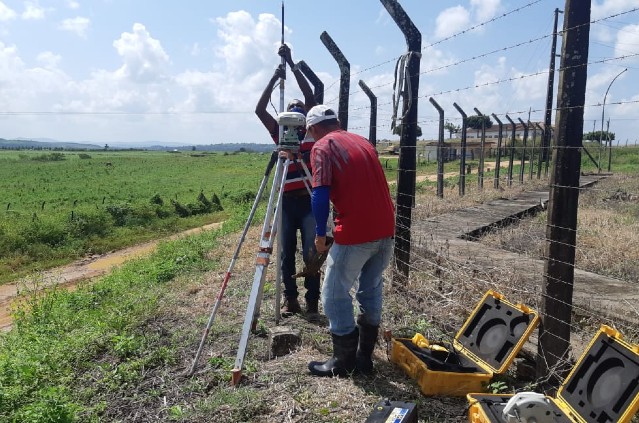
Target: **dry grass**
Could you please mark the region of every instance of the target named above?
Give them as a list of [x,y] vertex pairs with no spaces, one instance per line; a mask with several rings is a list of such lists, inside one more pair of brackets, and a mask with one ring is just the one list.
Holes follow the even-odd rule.
[[[575,264],[577,268],[637,284],[639,280],[639,180],[636,176],[622,175],[613,175],[600,182],[594,187],[584,190],[580,194],[580,201],[578,214],[577,245]],[[484,237],[482,242],[496,247],[541,259],[546,241],[546,226],[547,214],[544,212],[532,219],[521,220],[517,224],[494,232]]]
[[[113,421],[152,422],[162,420],[223,423],[254,422],[363,422],[381,399],[416,402],[420,422],[467,422],[467,402],[464,398],[442,397],[424,397],[416,384],[387,358],[387,345],[381,340],[375,351],[377,373],[370,377],[358,376],[348,379],[311,378],[306,367],[309,361],[328,358],[332,348],[326,318],[312,324],[298,315],[280,322],[301,332],[302,346],[284,357],[269,358],[268,329],[274,326],[274,270],[271,266],[265,287],[259,328],[262,335],[251,336],[244,364],[244,377],[239,387],[231,388],[230,379],[254,271],[255,248],[260,228],[254,226],[249,233],[208,339],[199,369],[191,379],[184,375],[190,367],[203,329],[238,240],[238,234],[227,236],[218,249],[210,252],[210,259],[220,263],[219,270],[203,276],[186,277],[173,282],[174,289],[154,320],[146,323],[147,330],[172,333],[173,341],[181,346],[181,360],[170,367],[155,370],[145,377],[144,384],[161,390],[162,395],[142,401],[137,395],[140,390],[116,394],[113,403],[109,403],[106,417]],[[410,278],[400,289],[386,282],[384,294],[383,330],[391,330],[396,337],[410,336],[419,331],[432,340],[450,341],[486,290],[492,288],[519,302],[538,309],[540,284],[531,282],[514,267],[488,268],[474,264],[470,259],[462,265],[451,259],[445,244],[434,251],[413,246]],[[632,179],[610,179],[584,194],[581,201],[578,265],[615,272],[637,282],[638,233],[637,222],[639,214],[631,201],[606,200],[619,187],[630,192],[639,192]],[[498,198],[516,196],[522,189],[533,190],[541,186],[518,186],[504,190],[487,189],[481,192],[471,189],[460,199],[455,189],[447,190],[444,199],[437,199],[429,192],[417,197],[413,217],[415,221]],[[485,237],[482,242],[515,249],[520,253],[539,257],[544,236],[545,218],[541,216],[520,222],[515,226]],[[586,342],[598,325],[596,319],[583,318],[578,323],[581,330],[574,335],[578,342]],[[536,381],[515,374],[513,369],[501,378],[511,387],[535,386]],[[634,209],[634,221],[619,217]],[[622,254],[618,250],[620,239],[627,248]],[[389,270],[386,281],[393,279]]]

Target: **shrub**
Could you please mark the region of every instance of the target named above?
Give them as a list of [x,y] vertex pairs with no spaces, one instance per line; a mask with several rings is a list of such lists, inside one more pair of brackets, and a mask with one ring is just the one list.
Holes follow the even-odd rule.
[[256,196],[256,193],[252,191],[244,189],[240,189],[242,190],[232,192],[225,195],[233,202],[237,204],[242,204],[249,203],[253,202]]
[[159,194],[155,194],[150,200],[150,203],[162,206],[164,203],[163,199],[161,198]]
[[67,223],[67,229],[75,238],[84,238],[94,236],[104,237],[111,231],[112,227],[105,211],[101,210],[82,210],[76,212],[73,219]]
[[84,153],[79,153],[78,155],[80,159],[91,159],[91,155]]
[[116,226],[125,226],[127,218],[131,212],[131,206],[127,202],[122,204],[108,205],[106,208],[107,212],[111,215],[114,220]]
[[214,193],[212,195],[211,202],[213,205],[213,211],[222,211],[223,209],[221,202],[218,196]]
[[54,153],[44,154],[33,157],[32,160],[39,161],[61,161],[65,160],[65,153],[55,152]]
[[191,215],[191,213],[189,209],[177,201],[173,200],[170,201],[173,205],[177,214],[181,217],[187,217]]
[[42,244],[53,247],[63,244],[67,236],[67,228],[61,221],[51,220],[42,220],[38,219],[25,226],[22,230],[23,236],[27,244]]
[[158,218],[163,219],[170,217],[172,214],[171,210],[169,208],[162,206],[156,206],[155,209],[155,214]]

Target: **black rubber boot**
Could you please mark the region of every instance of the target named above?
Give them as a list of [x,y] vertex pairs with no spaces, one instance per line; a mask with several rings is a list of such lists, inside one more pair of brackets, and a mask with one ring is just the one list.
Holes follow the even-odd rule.
[[356,366],[355,360],[359,335],[357,327],[352,333],[341,336],[331,334],[333,342],[333,356],[325,362],[313,361],[309,363],[308,368],[313,375],[320,376],[331,376],[348,377],[355,370]]
[[360,314],[357,319],[357,323],[359,331],[359,343],[356,355],[356,367],[359,373],[366,374],[371,374],[373,371],[373,365],[372,356],[378,337],[379,326],[374,326],[367,323],[363,314]]

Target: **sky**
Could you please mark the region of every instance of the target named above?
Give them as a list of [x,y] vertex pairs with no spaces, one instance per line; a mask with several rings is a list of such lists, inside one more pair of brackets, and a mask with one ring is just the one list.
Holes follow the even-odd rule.
[[[272,142],[254,112],[258,99],[280,61],[277,51],[282,35],[282,0],[184,1],[152,0],[0,0],[0,138],[50,139],[113,145],[153,142],[169,145]],[[469,115],[494,113],[505,123],[505,113],[515,119],[543,122],[555,8],[563,10],[566,2],[555,0],[398,0],[422,35],[418,116],[424,139],[437,139],[438,113],[428,99],[433,98],[444,110],[446,120],[460,125],[460,113],[452,106],[455,102]],[[284,0],[284,36],[295,61],[304,60],[325,85],[324,102],[338,110],[339,67],[319,37],[325,30],[351,64],[348,130],[365,136],[369,134],[370,100],[357,84],[362,80],[377,97],[377,139],[398,139],[391,131],[396,63],[408,51],[404,36],[380,1],[364,0],[308,2]],[[618,142],[635,143],[639,136],[639,3],[635,0],[592,0],[589,59],[584,131],[601,130],[602,112]],[[289,69],[284,92],[286,100],[302,97]],[[279,108],[280,90],[276,88],[272,94],[271,114]],[[563,14],[559,14],[559,29],[563,28]],[[561,36],[557,42],[557,53],[561,52]]]

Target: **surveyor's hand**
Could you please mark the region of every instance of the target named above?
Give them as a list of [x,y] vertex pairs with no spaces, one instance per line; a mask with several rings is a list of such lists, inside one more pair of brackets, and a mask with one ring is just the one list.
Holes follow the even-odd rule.
[[326,236],[316,236],[315,239],[315,244],[316,250],[318,254],[322,253],[328,250],[332,244],[332,238],[328,243]]
[[294,64],[292,59],[291,52],[290,48],[285,44],[283,44],[279,47],[278,54],[285,59],[286,63],[287,63],[292,67]]
[[[292,276],[293,278],[313,276],[319,274],[320,270],[328,255],[329,249],[333,242],[333,237],[321,237],[323,240],[323,244],[326,248],[323,252],[318,251],[306,262],[304,268],[302,272],[297,273]],[[316,241],[317,243],[317,236]]]
[[273,80],[280,79],[286,79],[286,73],[285,66],[281,64],[275,69],[275,71],[273,76]]

